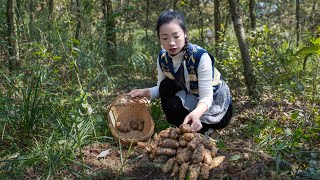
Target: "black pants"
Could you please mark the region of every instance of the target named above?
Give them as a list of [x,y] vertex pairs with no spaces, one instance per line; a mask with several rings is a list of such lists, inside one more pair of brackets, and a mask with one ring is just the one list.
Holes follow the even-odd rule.
[[[179,82],[165,78],[160,84],[159,90],[160,94],[162,108],[165,113],[167,120],[169,123],[178,127],[183,123],[184,119],[190,112],[186,109],[183,107],[181,99],[177,96],[174,95],[179,91],[183,89],[183,85]],[[202,123],[203,127],[200,131],[202,133],[206,131],[210,128],[215,129],[221,129],[227,126],[229,123],[231,119],[232,115],[232,104],[230,104],[228,109],[225,115],[218,124],[210,124]]]

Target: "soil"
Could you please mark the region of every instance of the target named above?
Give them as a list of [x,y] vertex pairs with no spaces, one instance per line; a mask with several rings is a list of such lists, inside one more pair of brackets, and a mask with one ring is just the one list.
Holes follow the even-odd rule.
[[[236,180],[267,179],[292,179],[292,175],[284,173],[277,175],[275,169],[275,158],[259,150],[251,137],[243,136],[242,128],[246,126],[246,122],[256,114],[254,113],[261,111],[262,114],[267,114],[271,119],[275,119],[279,114],[275,108],[274,102],[268,102],[267,100],[263,107],[253,106],[244,102],[237,102],[237,107],[239,107],[233,117],[232,121],[228,127],[222,130],[216,132],[216,139],[223,139],[224,144],[219,146],[225,147],[218,150],[218,155],[224,155],[226,158],[222,164],[210,171],[209,179],[229,179]],[[163,179],[177,179],[177,177],[171,177],[169,173],[165,174],[161,172],[161,167],[164,163],[164,159],[159,159],[155,161],[150,161],[145,150],[141,149],[136,146],[132,148],[122,148],[120,151],[120,147],[112,142],[107,142],[101,143],[97,142],[83,148],[82,153],[85,164],[89,167],[86,174],[89,175],[90,179],[137,179],[141,180],[146,179],[150,180]],[[291,164],[285,161],[281,165],[282,170],[288,169]],[[101,152],[108,150],[109,152],[105,157],[97,158],[97,157]]]

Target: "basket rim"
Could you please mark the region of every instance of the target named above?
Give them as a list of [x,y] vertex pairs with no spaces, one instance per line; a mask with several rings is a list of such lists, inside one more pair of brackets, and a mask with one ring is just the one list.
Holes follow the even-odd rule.
[[[108,105],[106,113],[107,118],[108,122],[108,126],[115,141],[118,143],[119,139],[121,144],[126,146],[129,143],[135,143],[148,140],[152,135],[154,132],[154,126],[155,124],[150,112],[150,103],[149,101],[142,98],[140,99],[131,99],[130,96],[126,95],[119,95],[121,96],[117,96],[113,102],[109,105]],[[144,104],[147,108],[147,114],[150,125],[151,126],[146,133],[139,137],[130,138],[126,138],[122,136],[117,132],[119,132],[113,125],[109,115],[110,111],[112,111],[112,107],[119,105],[117,103],[119,99],[124,98],[128,98],[129,96],[130,100],[133,100],[133,102],[125,102],[129,104],[134,103]],[[142,101],[139,100],[143,99],[142,100]]]

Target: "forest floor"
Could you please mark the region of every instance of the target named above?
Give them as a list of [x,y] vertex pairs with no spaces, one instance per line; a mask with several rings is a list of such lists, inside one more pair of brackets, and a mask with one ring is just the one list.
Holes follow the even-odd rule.
[[[259,112],[266,114],[269,118],[273,120],[282,115],[277,110],[277,103],[271,98],[265,98],[263,105],[253,106],[245,101],[241,102],[234,102],[236,109],[231,122],[228,127],[217,132],[216,140],[223,139],[223,148],[218,149],[218,155],[222,155],[226,157],[223,163],[216,168],[210,171],[210,179],[298,179],[298,177],[294,177],[287,170],[292,164],[284,160],[280,162],[281,174],[276,174],[276,158],[275,158],[260,150],[258,146],[253,140],[252,136],[248,135],[244,129],[248,126],[247,123],[254,120],[254,116]],[[89,168],[86,173],[93,179],[169,179],[174,179],[169,173],[165,174],[161,172],[161,163],[150,161],[147,154],[136,146],[130,152],[127,148],[120,151],[118,146],[111,142],[97,142],[84,147],[82,151],[84,162]],[[108,151],[107,155],[101,159],[96,157],[103,151]],[[287,103],[283,105],[285,109],[294,108],[292,104]]]

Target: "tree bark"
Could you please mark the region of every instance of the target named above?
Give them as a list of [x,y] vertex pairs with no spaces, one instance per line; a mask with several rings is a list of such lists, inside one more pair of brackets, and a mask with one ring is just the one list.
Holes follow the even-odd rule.
[[[78,18],[77,23],[76,30],[75,39],[80,40],[81,23],[81,17],[82,17],[81,13],[81,9],[80,0],[76,0],[77,10],[77,20]],[[76,46],[77,46],[77,44],[73,44]]]
[[49,0],[48,7],[49,5],[49,16],[53,15],[54,5],[54,0]]
[[242,22],[242,21],[238,7],[236,0],[228,0],[229,2],[230,8],[230,12],[232,16],[232,19],[236,36],[238,40],[242,61],[244,68],[244,73],[245,81],[247,88],[249,96],[254,99],[258,99],[258,94],[256,88],[256,81],[255,77],[253,73],[253,70],[249,53],[249,48],[246,39],[246,37]]
[[145,41],[146,49],[148,49],[148,30],[149,16],[149,10],[150,6],[149,8],[150,5],[149,0],[147,0],[146,5],[146,15],[145,30],[145,34],[146,38],[145,36],[146,42]]
[[15,14],[14,10],[15,2],[14,0],[7,0],[7,17],[8,35],[8,46],[9,58],[9,62],[8,67],[10,72],[18,68],[19,56],[19,52],[17,44],[18,44],[17,42],[16,29]]
[[255,0],[250,0],[249,4],[250,18],[251,29],[254,30],[256,27],[256,23],[255,8],[256,4]]
[[220,54],[220,49],[219,45],[220,47],[221,37],[221,29],[220,12],[220,5],[219,0],[214,0],[214,25],[215,31],[214,29],[215,33],[214,32],[215,40],[215,53],[217,58],[219,58],[221,53]]
[[30,0],[29,5],[29,14],[30,12],[29,19],[29,34],[30,40],[33,40],[34,36],[34,32],[35,33],[33,28],[34,14],[35,13],[34,10],[34,0]]
[[202,9],[203,11],[201,4],[202,2],[199,0],[198,0],[198,4],[199,20],[199,35],[202,45],[204,44],[204,40],[203,31],[204,27],[203,18]]
[[298,0],[296,0],[296,47],[298,47],[300,39],[300,1]]
[[115,24],[115,20],[110,16],[113,14],[112,1],[110,0],[102,0],[103,8],[103,12],[106,25],[106,39],[108,46],[111,46],[116,47],[116,37]]

